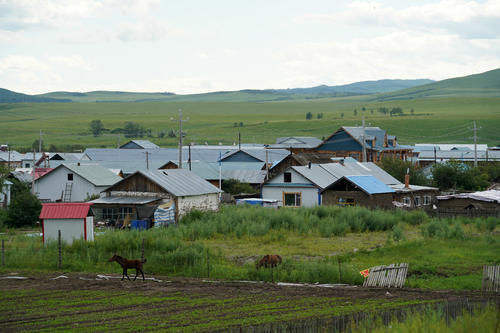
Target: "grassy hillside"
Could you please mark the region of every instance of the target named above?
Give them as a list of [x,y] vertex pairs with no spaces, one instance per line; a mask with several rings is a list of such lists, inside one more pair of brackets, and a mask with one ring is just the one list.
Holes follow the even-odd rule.
[[336,86],[328,86],[324,85],[308,88],[255,90],[225,91],[198,94],[182,95],[177,95],[170,93],[145,93],[110,91],[95,91],[82,93],[76,92],[67,92],[61,91],[38,95],[38,97],[43,98],[69,99],[75,102],[152,102],[156,101],[173,102],[256,102],[293,100],[304,100],[353,96],[368,94],[373,94],[393,91],[425,84],[431,82],[431,80],[387,80],[356,82],[352,84]]
[[416,87],[406,89],[377,96],[375,100],[415,99],[416,98],[439,97],[461,96],[494,97],[500,97],[500,69],[496,69],[484,73],[476,74],[463,77],[449,79]]
[[60,102],[71,102],[71,99],[63,99],[51,98],[47,96],[34,96],[15,92],[5,89],[0,88],[0,103],[40,103],[53,102],[51,103]]
[[[164,103],[158,102],[136,103],[38,103],[0,104],[0,130],[2,143],[9,143],[16,149],[30,146],[39,136],[39,130],[43,130],[46,147],[52,144],[80,144],[89,147],[116,147],[119,139],[122,145],[127,139],[108,132],[98,137],[92,137],[90,130],[90,120],[100,119],[106,128],[110,130],[124,126],[125,121],[137,122],[146,129],[152,129],[152,137],[143,137],[161,146],[177,146],[176,138],[158,137],[159,133],[177,129],[178,110],[182,108],[184,116],[190,119],[182,125],[187,134],[185,143],[233,144],[241,131],[242,143],[274,143],[276,138],[286,136],[313,136],[318,138],[327,137],[341,126],[360,125],[363,115],[367,125],[378,126],[397,136],[400,142],[405,144],[434,142],[449,143],[472,143],[472,121],[476,120],[480,129],[478,133],[480,143],[498,145],[500,141],[498,130],[500,126],[500,98],[486,98],[464,97],[421,99],[402,101],[369,101],[353,97],[311,101],[293,101],[260,103],[212,102],[178,102]],[[405,116],[391,117],[377,111],[381,108],[390,108],[402,107]],[[306,120],[307,111],[313,114],[313,120]],[[323,114],[323,119],[317,119],[317,114]]]

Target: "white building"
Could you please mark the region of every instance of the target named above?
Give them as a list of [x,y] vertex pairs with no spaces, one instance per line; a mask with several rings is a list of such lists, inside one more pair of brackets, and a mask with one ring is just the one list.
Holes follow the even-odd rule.
[[61,240],[71,245],[74,239],[82,239],[90,241],[94,241],[94,223],[91,208],[90,210],[91,203],[43,203],[40,215],[40,219],[42,223],[42,230],[44,243],[50,240],[57,240],[59,231],[61,231]]
[[100,195],[101,191],[123,179],[109,170],[97,164],[66,163],[59,166],[35,180],[35,191],[38,197],[41,201],[50,202],[60,201],[69,202],[81,202],[86,200],[93,195]]

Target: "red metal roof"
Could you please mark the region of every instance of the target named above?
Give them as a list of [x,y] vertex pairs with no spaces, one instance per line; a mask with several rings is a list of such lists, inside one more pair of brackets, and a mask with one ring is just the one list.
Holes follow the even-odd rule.
[[40,215],[40,219],[82,219],[88,216],[91,204],[93,203],[42,203],[42,209]]

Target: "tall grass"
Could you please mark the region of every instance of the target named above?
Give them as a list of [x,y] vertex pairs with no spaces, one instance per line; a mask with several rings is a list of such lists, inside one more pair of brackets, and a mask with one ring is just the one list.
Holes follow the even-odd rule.
[[394,319],[386,325],[382,321],[380,316],[371,321],[364,322],[357,326],[352,327],[352,332],[367,333],[375,333],[392,332],[397,333],[418,332],[455,333],[484,332],[498,332],[500,328],[499,322],[500,318],[499,308],[492,303],[484,308],[476,308],[473,312],[464,311],[458,314],[455,319],[450,318],[448,322],[446,313],[430,308],[423,311],[415,312],[407,316],[405,320],[401,321]]
[[[92,242],[76,240],[70,245],[63,246],[62,271],[94,272],[105,273],[120,272],[119,266],[106,261],[115,253],[130,258],[139,258],[144,240],[144,254],[147,259],[146,274],[162,274],[193,277],[207,277],[221,279],[234,279],[299,282],[342,283],[359,284],[363,281],[358,271],[376,265],[403,262],[410,262],[410,281],[412,270],[421,275],[429,271],[430,276],[444,274],[436,270],[437,265],[432,254],[422,252],[423,248],[441,253],[439,266],[462,257],[463,253],[438,250],[453,243],[454,248],[469,237],[464,228],[473,228],[487,232],[498,226],[498,219],[468,220],[463,219],[432,220],[422,211],[374,211],[359,207],[322,207],[295,209],[267,209],[249,206],[228,206],[215,213],[194,211],[183,218],[178,225],[166,228],[143,231],[119,231],[109,230],[96,236],[96,240]],[[27,237],[19,235],[0,235],[6,242],[6,266],[0,269],[16,269],[58,271],[58,244],[54,240],[43,245],[40,237]],[[287,237],[299,234],[309,239],[320,238],[335,241],[349,233],[365,233],[368,238],[371,231],[386,231],[389,237],[398,242],[372,252],[351,253],[341,258],[335,252],[319,253],[316,258],[300,256],[301,237]],[[294,247],[298,250],[286,257],[280,267],[273,270],[255,269],[255,261],[259,255],[259,246],[264,242],[279,248],[281,244],[289,248]],[[255,241],[255,249],[249,249],[243,262],[233,258],[216,246],[207,246],[212,239],[218,244],[224,239],[247,241]],[[474,261],[473,274],[479,274],[480,260],[489,259],[489,253],[500,244],[491,232],[480,240],[469,241],[469,245],[488,255]],[[419,226],[428,240],[424,246],[422,242],[405,242],[405,225]],[[459,269],[459,274],[469,274],[468,268]],[[467,283],[467,288],[477,288],[477,284]],[[447,272],[447,276],[454,276],[455,271]],[[413,256],[420,252],[419,259]],[[415,287],[419,282],[411,282]],[[459,265],[468,266],[460,261]]]

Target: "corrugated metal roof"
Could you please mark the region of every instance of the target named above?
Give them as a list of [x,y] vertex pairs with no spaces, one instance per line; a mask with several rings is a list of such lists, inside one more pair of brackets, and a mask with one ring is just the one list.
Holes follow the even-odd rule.
[[355,161],[351,162],[346,160],[344,164],[338,163],[334,163],[322,164],[320,165],[332,174],[338,179],[344,176],[359,175],[370,175],[375,177],[387,185],[400,184],[402,183],[400,182],[385,171],[372,162],[359,162]]
[[388,185],[392,188],[397,192],[406,192],[425,191],[439,191],[439,188],[426,186],[414,185],[409,184],[408,188],[405,187],[405,184],[399,184],[395,185]]
[[331,184],[338,179],[331,173],[326,170],[319,164],[312,164],[310,168],[307,166],[294,166],[291,168],[322,189],[326,188]]
[[104,197],[91,201],[92,203],[97,204],[137,204],[141,205],[142,204],[147,204],[161,199],[163,198],[149,197],[140,197],[134,196],[136,197],[115,196],[112,196],[108,197]]
[[272,148],[281,148],[286,149],[291,147],[294,148],[312,148],[316,147],[324,141],[313,137],[282,137],[277,139],[275,144],[272,144],[267,147]]
[[122,149],[130,143],[133,143],[140,147],[141,147],[144,149],[155,149],[160,148],[159,146],[155,144],[148,140],[132,140],[119,147]]
[[[174,148],[142,149],[97,149],[94,148],[85,150],[85,154],[90,160],[99,161],[131,161],[140,162],[144,165],[143,169],[145,169],[147,155],[149,159],[150,169],[152,164],[159,162],[158,167],[165,164],[170,161],[178,163],[179,153],[178,149]],[[224,156],[231,153],[238,151],[238,146],[191,146],[191,161],[198,160],[204,162],[218,162],[220,155]],[[242,150],[263,161],[266,159],[266,149],[264,145],[254,146],[242,146]],[[288,150],[280,149],[268,150],[268,162],[271,163],[281,160],[289,154]],[[189,147],[185,146],[182,151],[183,161],[187,161],[189,156]]]
[[453,195],[439,196],[435,197],[439,200],[447,200],[456,198],[461,199],[469,199],[488,202],[493,202],[500,203],[500,190],[490,190],[486,191],[483,191],[471,193],[461,193]]
[[74,163],[76,164],[68,163],[63,164],[58,167],[65,167],[72,171],[96,186],[109,186],[114,184],[123,179],[109,170],[98,164],[90,164]]
[[219,189],[192,172],[182,169],[171,169],[167,170],[143,170],[137,171],[140,173],[163,188],[163,189],[177,197],[182,196],[189,196],[213,193],[220,193]]
[[265,181],[266,171],[264,170],[223,170],[224,179],[235,179],[243,183],[256,184],[261,184]]
[[390,193],[394,193],[395,191],[373,176],[364,175],[360,176],[347,176],[343,177],[351,182],[360,188],[365,192],[371,195],[373,194]]
[[40,219],[82,219],[88,216],[90,208],[93,203],[87,202],[85,203],[42,203],[42,209],[40,215]]

